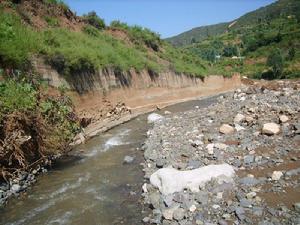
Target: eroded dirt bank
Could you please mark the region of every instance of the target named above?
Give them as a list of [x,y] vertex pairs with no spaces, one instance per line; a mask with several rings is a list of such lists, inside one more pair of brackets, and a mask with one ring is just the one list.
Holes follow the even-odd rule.
[[225,78],[221,76],[211,76],[206,78],[202,81],[197,80],[197,82],[191,83],[190,86],[177,87],[165,86],[159,87],[157,84],[152,87],[144,88],[139,88],[136,86],[125,88],[114,89],[104,94],[100,91],[94,91],[81,95],[73,93],[73,98],[78,112],[81,117],[90,119],[91,123],[86,129],[85,136],[93,136],[109,127],[124,121],[126,121],[137,115],[180,102],[191,100],[198,97],[211,95],[229,91],[241,86],[241,80],[239,74],[230,78]]
[[[163,119],[156,121],[153,128],[148,133],[144,155],[145,160],[144,169],[146,182],[143,186],[145,204],[152,208],[152,213],[142,221],[147,224],[179,225],[208,224],[218,224],[222,225],[231,224],[299,224],[300,214],[299,182],[300,166],[299,162],[300,138],[299,114],[300,104],[299,81],[279,81],[270,83],[264,82],[260,85],[244,88],[231,93],[224,94],[213,101],[207,107],[196,106],[194,110],[184,112],[165,115]],[[179,171],[190,171],[208,165],[224,164],[232,166],[236,172],[234,180],[224,177],[220,179],[213,179],[204,185],[198,186],[198,190],[185,188],[180,191],[165,194],[165,190],[171,190],[176,184],[184,182],[183,175],[178,177],[174,176],[168,178],[168,173],[161,173],[159,186],[151,181],[152,174],[160,169],[172,167]]]

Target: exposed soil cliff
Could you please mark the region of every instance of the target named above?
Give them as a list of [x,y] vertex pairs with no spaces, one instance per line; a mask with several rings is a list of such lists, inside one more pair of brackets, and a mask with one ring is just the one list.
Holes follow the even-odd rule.
[[78,112],[82,115],[90,117],[95,117],[97,113],[105,105],[105,101],[109,101],[113,104],[117,104],[118,102],[122,102],[133,109],[158,106],[162,107],[178,101],[186,100],[197,96],[208,95],[220,92],[231,90],[241,85],[240,76],[237,74],[230,78],[225,78],[221,76],[210,76],[203,79],[183,74],[178,74],[171,71],[159,73],[154,73],[150,71],[143,71],[139,73],[132,70],[128,72],[123,72],[111,69],[100,70],[93,74],[87,72],[76,74],[71,77],[64,77],[47,65],[40,58],[33,63],[36,69],[51,86],[57,87],[64,86],[71,90]]

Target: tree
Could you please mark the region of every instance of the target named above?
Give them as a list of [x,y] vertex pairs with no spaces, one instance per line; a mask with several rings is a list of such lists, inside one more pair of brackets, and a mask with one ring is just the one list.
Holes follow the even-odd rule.
[[287,59],[289,60],[293,60],[295,57],[295,48],[293,47],[291,47],[288,52],[288,56]]
[[225,57],[229,57],[236,56],[238,55],[238,51],[237,46],[232,45],[228,45],[224,47],[223,54]]
[[196,42],[196,41],[195,37],[192,37],[191,40],[191,44],[197,43]]
[[273,78],[280,78],[282,74],[283,70],[283,67],[284,63],[282,55],[279,49],[274,49],[270,54],[268,57],[267,62],[267,66],[271,67],[273,75],[272,79]]

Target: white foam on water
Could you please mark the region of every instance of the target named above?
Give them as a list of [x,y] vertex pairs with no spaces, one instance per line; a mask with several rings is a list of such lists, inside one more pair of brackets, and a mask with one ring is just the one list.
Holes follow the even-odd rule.
[[15,222],[11,223],[7,223],[7,225],[15,225],[30,224],[29,221],[29,220],[33,218],[40,213],[55,205],[57,201],[61,200],[59,199],[52,199],[48,201],[47,202],[41,206],[37,207],[32,210],[28,212],[27,213],[23,218]]
[[124,141],[125,137],[129,135],[131,131],[131,129],[126,129],[124,130],[123,130],[114,136],[108,139],[104,145],[104,149],[107,150],[112,147],[117,146],[126,145],[131,143],[129,142]]
[[[126,137],[129,135],[132,130],[130,129],[124,129],[122,130],[112,137],[109,138],[104,144],[94,148],[90,151],[84,154],[84,156],[91,157],[95,156],[96,155],[101,152],[104,152],[110,149],[111,147],[125,145],[131,144],[131,142],[125,141]],[[82,162],[85,161],[84,159],[80,161]]]
[[70,219],[73,214],[72,212],[68,211],[58,218],[53,219],[48,222],[47,224],[51,225],[52,224],[59,224],[61,225],[66,224],[70,224]]
[[87,173],[83,176],[79,177],[76,181],[71,183],[72,182],[67,182],[65,183],[59,188],[55,191],[50,194],[46,194],[39,197],[40,200],[44,199],[46,200],[50,198],[52,199],[67,192],[67,191],[75,189],[81,186],[83,182],[87,182],[90,179],[91,175],[90,173]]

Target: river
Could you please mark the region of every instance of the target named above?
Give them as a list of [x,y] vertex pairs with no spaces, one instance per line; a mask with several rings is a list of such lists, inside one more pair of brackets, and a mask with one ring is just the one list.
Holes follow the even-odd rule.
[[[146,134],[149,127],[147,123],[147,115],[142,115],[124,124],[118,126],[101,135],[90,140],[85,144],[76,147],[70,156],[60,159],[49,172],[39,177],[37,183],[32,186],[26,193],[19,198],[11,199],[6,207],[0,210],[0,224],[5,225],[19,225],[23,224],[38,225],[44,224],[55,225],[69,224],[76,225],[91,225],[97,224],[101,225],[124,224],[131,225],[141,224],[142,217],[147,216],[147,211],[144,211],[141,201],[141,188],[144,178],[141,164],[143,161],[143,153],[140,149],[146,138]],[[218,97],[210,97],[198,100],[181,103],[166,108],[158,113],[162,113],[166,110],[173,112],[185,111],[193,108],[196,106],[205,107],[214,102]],[[123,164],[124,156],[135,156],[135,160],[130,164]]]

